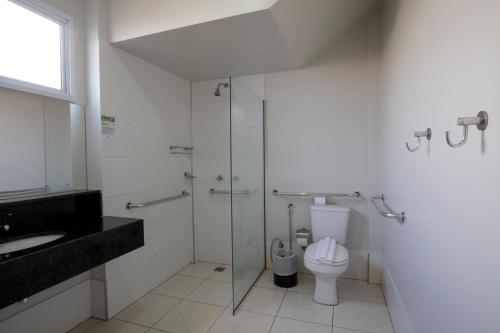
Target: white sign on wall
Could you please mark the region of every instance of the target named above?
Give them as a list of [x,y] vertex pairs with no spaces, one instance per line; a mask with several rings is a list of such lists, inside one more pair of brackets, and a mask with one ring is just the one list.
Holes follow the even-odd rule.
[[108,137],[114,135],[115,131],[115,117],[111,116],[102,115],[101,118],[102,135],[104,135]]

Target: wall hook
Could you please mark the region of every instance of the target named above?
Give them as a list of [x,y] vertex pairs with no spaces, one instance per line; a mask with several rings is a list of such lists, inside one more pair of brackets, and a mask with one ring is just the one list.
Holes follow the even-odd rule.
[[488,124],[488,113],[485,111],[481,111],[474,117],[460,117],[457,121],[457,125],[463,127],[463,135],[461,141],[457,143],[452,143],[450,139],[450,132],[446,130],[446,140],[449,146],[455,148],[462,147],[466,142],[468,138],[468,126],[472,125],[476,125],[477,129],[483,131],[487,128]]
[[426,137],[429,142],[432,136],[432,130],[429,128],[428,128],[424,131],[415,132],[414,135],[417,139],[417,145],[413,148],[411,148],[407,141],[406,144],[405,142],[407,149],[411,152],[415,152],[420,148],[421,144],[421,139],[422,137]]

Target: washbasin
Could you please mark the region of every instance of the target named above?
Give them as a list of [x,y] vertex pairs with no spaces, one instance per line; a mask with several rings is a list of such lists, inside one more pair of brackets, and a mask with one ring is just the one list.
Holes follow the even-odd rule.
[[57,240],[64,237],[65,233],[46,233],[44,234],[40,234],[32,235],[21,237],[17,237],[13,240],[2,242],[0,244],[0,254],[10,253],[34,247],[49,243]]

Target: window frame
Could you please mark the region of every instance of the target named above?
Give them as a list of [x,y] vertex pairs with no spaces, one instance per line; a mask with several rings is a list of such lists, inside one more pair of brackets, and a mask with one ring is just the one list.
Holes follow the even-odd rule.
[[48,19],[60,25],[61,27],[61,90],[37,84],[0,75],[0,87],[11,89],[48,97],[71,102],[75,102],[75,98],[74,93],[75,89],[74,60],[74,52],[73,37],[74,25],[73,18],[47,4],[37,0],[8,0],[13,3]]

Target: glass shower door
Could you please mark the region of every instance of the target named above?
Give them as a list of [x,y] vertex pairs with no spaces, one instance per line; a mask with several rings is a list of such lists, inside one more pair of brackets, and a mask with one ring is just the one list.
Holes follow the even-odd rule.
[[264,156],[264,104],[262,98],[251,90],[240,80],[232,78],[230,87],[231,91],[230,114],[231,195],[232,260],[233,284],[233,311],[237,310],[242,301],[265,268],[265,251]]

